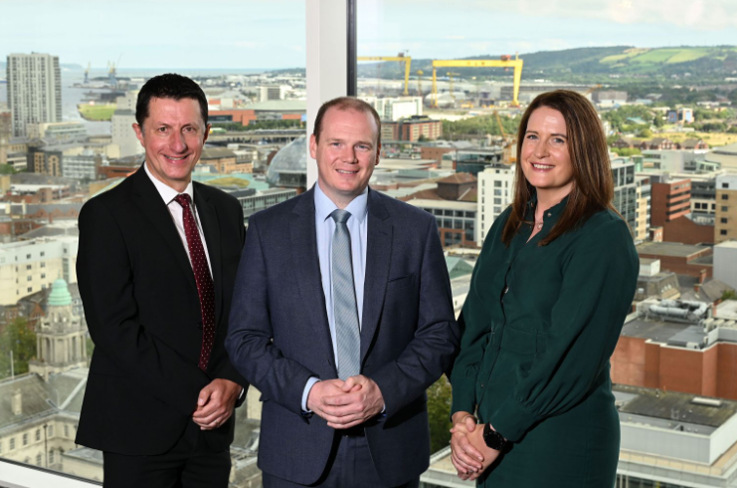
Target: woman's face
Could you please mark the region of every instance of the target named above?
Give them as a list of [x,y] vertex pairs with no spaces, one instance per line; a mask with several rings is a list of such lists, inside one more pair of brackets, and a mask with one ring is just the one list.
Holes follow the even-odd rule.
[[556,200],[560,201],[570,192],[573,184],[573,169],[569,154],[566,125],[562,114],[557,110],[543,106],[533,111],[529,119],[524,137],[520,159],[523,172],[528,182],[536,188],[538,197],[550,201]]

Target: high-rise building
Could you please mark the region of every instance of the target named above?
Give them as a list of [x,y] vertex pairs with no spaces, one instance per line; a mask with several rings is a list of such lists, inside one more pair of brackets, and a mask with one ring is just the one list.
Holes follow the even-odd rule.
[[119,147],[121,158],[143,154],[144,150],[137,138],[132,126],[136,122],[135,115],[137,96],[137,92],[129,92],[125,95],[117,98],[117,106],[112,118],[112,143]]
[[635,217],[635,225],[633,229],[636,240],[641,241],[647,239],[650,226],[651,206],[651,186],[649,177],[637,175],[635,179],[636,187],[637,207]]
[[477,228],[479,246],[481,245],[493,223],[499,216],[513,201],[514,189],[515,165],[507,165],[499,163],[495,163],[478,173],[478,193],[477,202],[479,221]]
[[7,82],[8,100],[12,115],[12,133],[14,137],[23,137],[27,136],[26,124],[33,123],[60,122],[62,118],[61,89],[61,79],[59,61],[58,57],[47,54],[31,53],[33,54],[11,54],[7,56]]
[[716,178],[716,202],[715,231],[714,242],[718,243],[729,240],[737,240],[737,174],[730,173],[721,175]]
[[613,205],[620,213],[631,229],[635,229],[637,224],[637,184],[635,180],[635,164],[630,158],[617,158],[611,161],[614,184],[614,198]]

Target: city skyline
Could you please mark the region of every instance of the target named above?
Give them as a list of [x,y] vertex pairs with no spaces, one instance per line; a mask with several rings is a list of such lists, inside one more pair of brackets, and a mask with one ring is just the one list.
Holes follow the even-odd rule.
[[[112,61],[121,69],[276,69],[305,66],[305,0],[244,1],[215,0],[207,4],[207,10],[193,1],[146,3],[140,0],[99,3],[88,0],[75,0],[63,4],[39,0],[6,0],[0,27],[0,42],[7,50],[2,54],[40,52],[59,56],[61,63],[102,68]],[[549,0],[497,1],[460,0],[450,5],[434,0],[394,0],[358,3],[358,55],[392,55],[405,50],[414,58],[448,59],[487,54],[513,54],[596,46],[629,45],[638,47],[699,46],[734,44],[733,30],[737,25],[737,4],[728,0],[668,1],[659,0],[636,3],[631,0]],[[34,22],[16,22],[20,18],[30,18]],[[167,26],[161,19],[170,19],[174,26]]]

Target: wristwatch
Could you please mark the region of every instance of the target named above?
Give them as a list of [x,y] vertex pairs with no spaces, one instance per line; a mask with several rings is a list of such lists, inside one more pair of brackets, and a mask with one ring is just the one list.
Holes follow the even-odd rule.
[[485,423],[483,433],[483,438],[487,446],[492,449],[496,450],[501,451],[508,442],[501,434],[496,431],[492,429],[490,423]]

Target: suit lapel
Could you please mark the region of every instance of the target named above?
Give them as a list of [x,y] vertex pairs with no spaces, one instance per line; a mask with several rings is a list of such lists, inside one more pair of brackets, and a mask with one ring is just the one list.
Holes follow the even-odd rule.
[[366,270],[364,285],[364,298],[361,334],[361,359],[362,365],[376,331],[383,307],[391,260],[392,242],[392,228],[390,216],[377,192],[369,189],[368,202],[367,243]]
[[222,321],[222,302],[223,298],[221,260],[221,236],[218,216],[216,207],[205,197],[202,191],[198,191],[198,184],[193,185],[195,197],[194,199],[196,208],[198,213],[207,245],[207,249],[210,261],[215,292],[215,303],[216,307],[215,314],[218,326]]
[[317,341],[324,346],[324,354],[328,359],[330,365],[336,373],[332,340],[326,312],[325,298],[323,292],[317,247],[315,223],[314,188],[301,195],[292,211],[290,225],[290,241],[292,252],[292,267],[302,300],[306,316],[312,319],[311,324],[324,339]]
[[170,251],[170,255],[176,262],[184,274],[185,280],[190,283],[195,293],[197,289],[193,271],[182,242],[168,209],[162,198],[151,181],[142,166],[137,172],[130,176],[134,195],[134,200],[142,215],[149,220],[166,244]]

